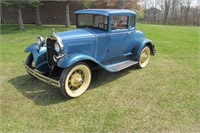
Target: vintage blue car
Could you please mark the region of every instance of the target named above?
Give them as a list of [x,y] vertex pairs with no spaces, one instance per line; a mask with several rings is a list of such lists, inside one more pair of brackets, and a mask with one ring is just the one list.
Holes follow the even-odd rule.
[[150,59],[150,55],[154,55],[155,51],[154,46],[150,40],[146,38],[142,32],[136,29],[136,14],[134,11],[122,9],[86,9],[84,10],[79,10],[75,12],[77,25],[76,25],[77,29],[58,33],[53,32],[51,37],[44,38],[40,36],[37,38],[38,42],[27,47],[24,51],[30,53],[27,58],[25,65],[27,72],[32,76],[57,87],[60,87],[62,93],[67,97],[77,97],[83,94],[89,87],[91,80],[91,73],[93,69],[99,67],[111,72],[117,72],[130,66],[137,65],[139,69],[146,67]]

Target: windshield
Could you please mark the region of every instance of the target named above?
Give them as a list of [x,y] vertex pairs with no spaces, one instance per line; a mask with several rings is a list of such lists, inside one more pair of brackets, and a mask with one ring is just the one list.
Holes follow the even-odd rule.
[[83,27],[96,28],[104,30],[108,30],[108,17],[106,16],[101,15],[89,14],[78,14],[77,17],[77,27],[80,28],[78,27]]

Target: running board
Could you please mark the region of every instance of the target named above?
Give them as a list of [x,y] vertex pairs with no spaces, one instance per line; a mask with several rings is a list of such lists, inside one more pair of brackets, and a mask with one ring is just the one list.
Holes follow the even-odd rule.
[[113,64],[105,66],[106,68],[113,72],[116,72],[129,67],[134,65],[138,63],[139,62],[131,60],[128,60],[118,63]]

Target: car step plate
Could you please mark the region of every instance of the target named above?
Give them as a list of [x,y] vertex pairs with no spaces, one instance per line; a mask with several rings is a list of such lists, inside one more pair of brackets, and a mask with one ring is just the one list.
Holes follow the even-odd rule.
[[127,60],[122,62],[114,64],[113,64],[106,66],[107,68],[111,70],[116,72],[131,66],[136,64],[139,62],[131,60]]

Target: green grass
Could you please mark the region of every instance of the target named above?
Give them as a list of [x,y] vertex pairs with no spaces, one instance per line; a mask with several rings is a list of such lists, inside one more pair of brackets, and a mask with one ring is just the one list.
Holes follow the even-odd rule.
[[[67,99],[60,93],[59,89],[41,82],[30,77],[26,72],[23,66],[23,62],[27,58],[27,53],[24,53],[24,49],[30,44],[35,42],[38,35],[46,36],[50,35],[53,27],[58,31],[69,30],[63,26],[46,26],[39,27],[31,25],[26,25],[26,31],[17,31],[17,25],[1,25],[0,64],[1,121],[0,128],[0,132],[94,132],[117,132],[115,131],[123,132],[128,131],[147,132],[200,132],[200,39],[200,27],[192,27],[170,26],[154,25],[138,24],[138,29],[144,32],[146,36],[154,42],[157,52],[156,56],[152,57],[148,66],[144,69],[139,70],[133,67],[127,69],[116,73],[109,73],[103,70],[96,72],[93,76],[92,82],[88,91],[80,97],[75,99]],[[73,26],[68,29],[73,29]]]

